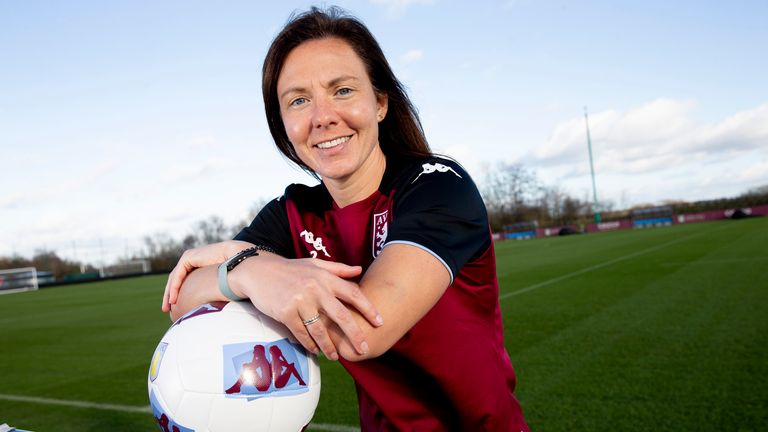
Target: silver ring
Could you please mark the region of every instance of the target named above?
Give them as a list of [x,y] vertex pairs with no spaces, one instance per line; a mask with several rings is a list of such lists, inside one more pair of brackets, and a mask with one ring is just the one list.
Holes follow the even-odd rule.
[[308,326],[320,320],[320,314],[318,313],[317,315],[309,319],[305,320],[302,321],[302,322],[304,326]]

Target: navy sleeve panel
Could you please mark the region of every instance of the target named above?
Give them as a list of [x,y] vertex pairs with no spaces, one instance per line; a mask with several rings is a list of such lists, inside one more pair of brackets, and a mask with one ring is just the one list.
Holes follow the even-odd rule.
[[387,243],[414,243],[437,256],[449,268],[452,280],[464,265],[479,256],[487,249],[491,242],[487,214],[484,204],[476,186],[465,170],[457,162],[439,158],[431,158],[409,169],[414,171],[403,177],[405,181],[395,186],[395,198],[392,223],[387,238]]
[[287,215],[285,201],[285,196],[273,200],[266,205],[258,214],[249,226],[245,227],[236,235],[234,239],[249,242],[254,244],[267,246],[273,249],[280,255],[287,258],[293,258],[295,254],[293,250],[289,223]]

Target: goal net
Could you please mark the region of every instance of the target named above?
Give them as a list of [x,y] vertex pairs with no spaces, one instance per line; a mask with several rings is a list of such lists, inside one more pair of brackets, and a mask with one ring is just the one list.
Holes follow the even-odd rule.
[[35,267],[26,267],[22,268],[0,270],[0,294],[33,290],[38,290],[38,273]]

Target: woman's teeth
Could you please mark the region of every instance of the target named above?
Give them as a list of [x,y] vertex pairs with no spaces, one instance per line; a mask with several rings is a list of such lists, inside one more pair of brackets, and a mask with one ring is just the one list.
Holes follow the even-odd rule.
[[343,143],[349,140],[351,136],[346,136],[348,137],[341,137],[333,140],[320,143],[316,145],[318,148],[322,149],[326,149],[334,147]]

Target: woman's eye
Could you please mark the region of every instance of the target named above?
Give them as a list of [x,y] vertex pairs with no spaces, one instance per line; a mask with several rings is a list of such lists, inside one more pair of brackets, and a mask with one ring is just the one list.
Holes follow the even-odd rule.
[[353,89],[347,88],[340,88],[337,92],[338,95],[345,96],[351,94],[352,90]]
[[307,100],[304,98],[296,98],[290,102],[290,106],[296,107],[304,104]]

